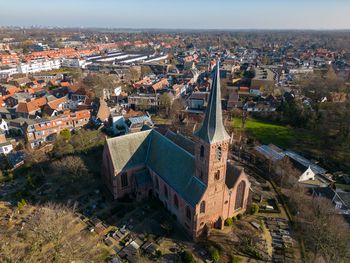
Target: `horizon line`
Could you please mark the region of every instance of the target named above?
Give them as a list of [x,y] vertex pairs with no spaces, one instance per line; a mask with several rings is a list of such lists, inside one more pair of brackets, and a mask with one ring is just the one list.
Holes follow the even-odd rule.
[[120,30],[174,30],[172,31],[181,30],[185,30],[208,31],[265,31],[323,31],[350,31],[350,28],[191,28],[161,27],[116,27],[94,26],[68,26],[46,25],[0,25],[0,29],[3,28],[16,28],[33,29],[37,28],[38,29],[60,29],[58,28],[67,29],[97,29]]

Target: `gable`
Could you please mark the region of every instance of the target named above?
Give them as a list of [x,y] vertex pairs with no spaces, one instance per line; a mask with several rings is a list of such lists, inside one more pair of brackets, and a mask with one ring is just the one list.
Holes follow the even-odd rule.
[[145,165],[162,179],[184,199],[191,205],[194,206],[199,202],[206,188],[205,184],[195,177],[195,160],[193,155],[183,149],[153,129],[110,139],[107,139],[106,144],[110,153],[115,172],[125,171],[138,165]]
[[152,130],[147,130],[149,131],[145,131],[126,135],[109,139],[107,139],[106,144],[110,153],[111,158],[115,171],[113,172],[118,173],[124,171],[141,164],[144,164],[146,159],[149,141],[149,135]]
[[230,189],[234,188],[234,187],[240,179],[242,177],[246,177],[246,175],[244,172],[243,168],[230,164],[232,163],[227,162],[227,166],[225,182],[225,183],[229,190]]

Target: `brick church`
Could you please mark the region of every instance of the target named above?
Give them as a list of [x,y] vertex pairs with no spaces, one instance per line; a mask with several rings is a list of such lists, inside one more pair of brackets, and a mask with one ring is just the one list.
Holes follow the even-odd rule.
[[103,180],[115,199],[120,198],[126,195],[133,196],[139,200],[149,197],[155,197],[160,200],[171,214],[175,215],[178,221],[194,239],[213,227],[222,228],[225,219],[244,212],[247,208],[250,185],[248,178],[243,169],[228,162],[228,154],[230,138],[224,127],[222,119],[219,67],[217,63],[214,73],[212,85],[204,120],[200,129],[195,132],[195,142],[184,137],[175,139],[180,135],[173,133],[163,135],[153,129],[143,131],[118,137],[107,139],[103,154]]

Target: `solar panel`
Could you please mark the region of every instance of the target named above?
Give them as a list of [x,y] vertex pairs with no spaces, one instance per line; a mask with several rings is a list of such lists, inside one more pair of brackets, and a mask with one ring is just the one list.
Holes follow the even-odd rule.
[[299,163],[305,167],[310,167],[316,173],[321,174],[325,174],[326,172],[326,170],[300,155],[292,151],[288,150],[284,152],[286,153],[285,154],[292,159]]

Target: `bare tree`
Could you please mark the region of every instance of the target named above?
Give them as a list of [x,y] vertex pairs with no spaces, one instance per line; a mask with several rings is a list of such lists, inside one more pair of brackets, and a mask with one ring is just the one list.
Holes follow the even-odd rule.
[[342,215],[337,214],[332,203],[328,199],[307,195],[305,189],[297,186],[290,190],[288,195],[290,206],[296,215],[296,219],[299,226],[299,234],[305,242],[306,248],[311,253],[310,262],[317,262],[321,259],[328,263],[345,263],[350,255],[350,232],[346,223]]
[[51,165],[51,169],[53,172],[54,176],[56,176],[60,180],[66,181],[68,183],[75,183],[79,181],[84,180],[89,176],[88,170],[84,162],[81,157],[75,156],[68,156],[56,161],[54,161]]
[[102,248],[99,243],[97,237],[87,232],[82,231],[82,227],[78,225],[78,219],[70,208],[58,205],[48,204],[40,207],[27,207],[27,211],[34,211],[19,225],[17,225],[13,228],[4,225],[0,225],[2,238],[0,248],[0,254],[1,262],[74,262],[101,262]]
[[284,159],[272,163],[272,179],[281,187],[290,188],[294,186],[297,182],[297,178],[300,176],[300,172],[297,170],[289,159],[290,158],[282,158]]
[[174,124],[179,123],[177,122],[183,123],[183,122],[185,119],[184,111],[185,109],[185,101],[180,97],[176,99],[175,99],[172,104],[171,106],[170,113],[169,113],[171,118],[172,118]]

